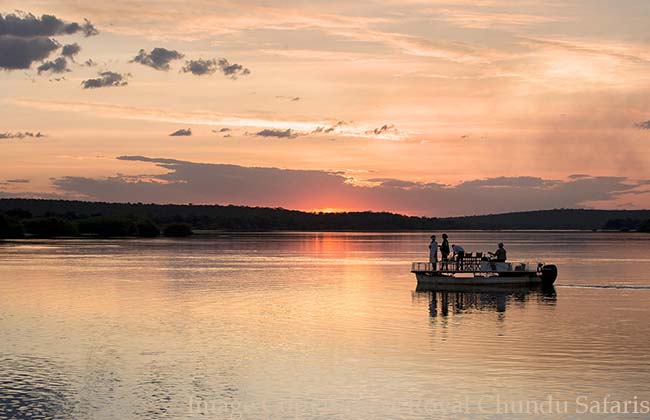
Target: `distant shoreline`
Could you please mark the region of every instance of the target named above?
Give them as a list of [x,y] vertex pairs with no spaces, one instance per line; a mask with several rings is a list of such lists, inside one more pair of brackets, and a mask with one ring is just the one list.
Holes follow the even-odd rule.
[[189,236],[194,231],[200,236],[201,232],[230,233],[265,232],[350,232],[405,233],[456,231],[581,231],[616,232],[621,231],[650,230],[650,210],[612,210],[556,209],[455,217],[428,217],[408,216],[385,212],[312,213],[288,209],[226,205],[184,205],[129,203],[111,203],[65,200],[2,198],[0,202],[0,237],[9,238],[12,234],[19,237],[154,237],[164,234],[168,236]]

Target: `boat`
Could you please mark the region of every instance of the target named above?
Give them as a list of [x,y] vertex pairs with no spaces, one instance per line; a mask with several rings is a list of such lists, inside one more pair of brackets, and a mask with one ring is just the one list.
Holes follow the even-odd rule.
[[456,261],[442,261],[435,264],[428,262],[412,262],[411,272],[415,274],[418,285],[442,285],[465,286],[500,285],[531,285],[540,284],[546,286],[552,286],[558,275],[557,267],[553,264],[521,262],[502,262],[492,261],[482,256],[482,252],[476,255],[468,254],[463,259]]

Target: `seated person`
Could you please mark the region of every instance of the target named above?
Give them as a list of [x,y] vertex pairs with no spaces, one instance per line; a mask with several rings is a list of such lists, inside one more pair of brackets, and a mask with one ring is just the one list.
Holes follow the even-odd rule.
[[453,254],[456,260],[456,270],[462,270],[463,268],[463,261],[465,252],[464,248],[458,245],[454,244],[453,243],[452,248]]
[[489,261],[498,262],[505,262],[507,257],[506,255],[506,251],[503,243],[498,243],[498,248],[494,253],[490,252],[488,253],[494,257]]

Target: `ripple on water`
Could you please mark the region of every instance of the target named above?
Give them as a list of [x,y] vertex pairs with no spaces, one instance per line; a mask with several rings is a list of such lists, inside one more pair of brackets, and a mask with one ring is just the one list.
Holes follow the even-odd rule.
[[57,363],[52,360],[40,357],[23,357],[16,355],[5,355],[0,357],[0,418],[17,419],[71,419],[74,406],[74,391],[62,365]]

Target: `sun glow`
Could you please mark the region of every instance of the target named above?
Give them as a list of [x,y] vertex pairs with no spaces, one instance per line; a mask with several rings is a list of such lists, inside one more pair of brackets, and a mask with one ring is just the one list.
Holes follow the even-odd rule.
[[325,208],[315,209],[311,210],[312,213],[343,213],[351,211],[349,209],[335,208],[331,208],[327,207],[329,208]]

